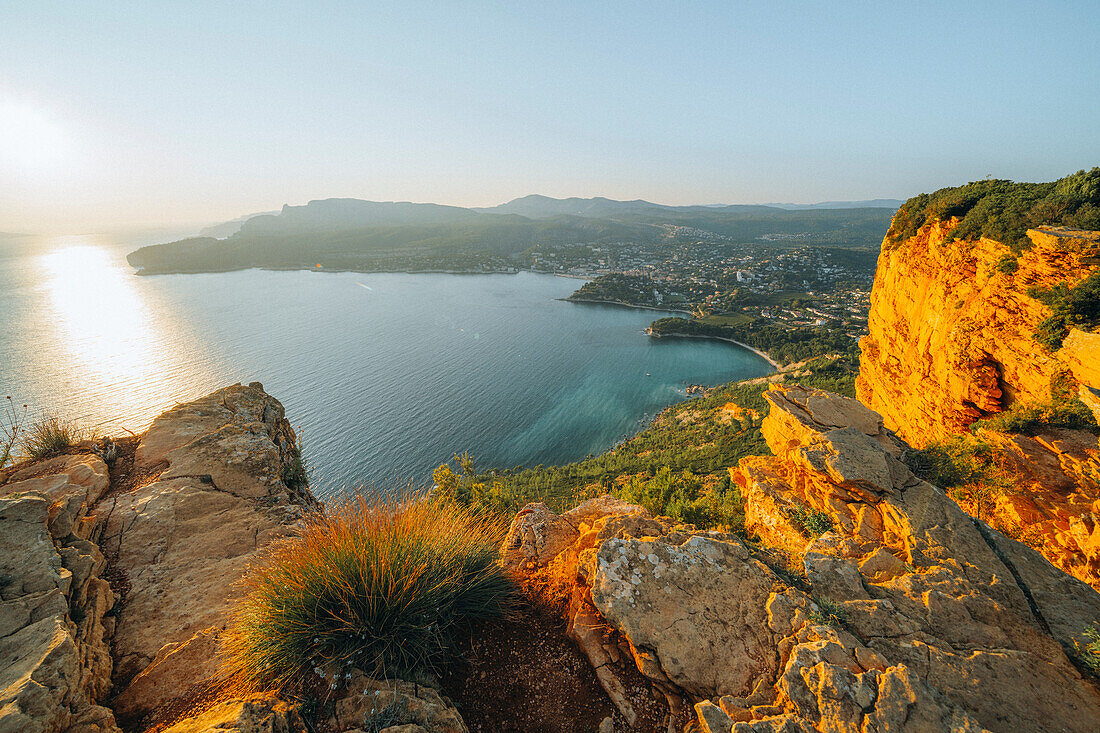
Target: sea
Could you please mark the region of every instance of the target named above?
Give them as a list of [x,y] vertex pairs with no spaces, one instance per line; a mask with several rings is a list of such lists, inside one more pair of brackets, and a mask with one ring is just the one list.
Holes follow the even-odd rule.
[[389,491],[397,487],[430,483],[431,470],[457,453],[467,453],[479,468],[561,464],[606,450],[642,428],[663,408],[684,398],[689,384],[710,385],[766,375],[772,367],[758,355],[728,342],[650,338],[643,331],[660,312],[562,301],[581,284],[579,280],[527,272],[488,275],[373,273],[247,270],[228,273],[140,276],[126,263],[125,254],[143,244],[172,239],[164,233],[0,238],[0,397],[32,417],[51,413],[117,436],[141,432],[164,410],[236,382],[258,381],[284,404],[288,418],[301,435],[315,493],[324,499],[357,489]]

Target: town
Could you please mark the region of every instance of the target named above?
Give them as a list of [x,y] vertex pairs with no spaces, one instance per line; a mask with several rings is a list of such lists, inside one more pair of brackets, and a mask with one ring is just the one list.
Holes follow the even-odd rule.
[[717,327],[732,327],[760,320],[787,328],[821,329],[844,334],[853,342],[865,333],[877,251],[839,246],[776,243],[775,237],[762,236],[752,244],[736,243],[718,234],[700,238],[701,229],[687,232],[680,226],[675,233],[678,238],[690,233],[691,239],[656,244],[627,242],[536,246],[527,252],[532,270],[589,279],[570,300],[613,303],[691,314],[701,324]]

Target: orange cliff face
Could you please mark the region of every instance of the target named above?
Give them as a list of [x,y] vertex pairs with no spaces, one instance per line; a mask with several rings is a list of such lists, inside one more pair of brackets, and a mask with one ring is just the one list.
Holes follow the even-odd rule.
[[[1049,402],[1055,376],[1077,384],[1081,398],[1100,417],[1100,334],[1072,329],[1058,352],[1049,353],[1032,338],[1037,326],[1051,314],[1048,307],[1026,294],[1030,287],[1048,288],[1063,281],[1072,287],[1100,267],[1100,233],[1053,227],[1027,231],[1033,246],[1018,258],[1016,272],[1003,272],[997,264],[1012,253],[1007,246],[994,240],[958,241],[951,238],[955,220],[924,225],[916,235],[895,246],[884,241],[872,294],[868,336],[864,338],[857,392],[862,402],[883,416],[884,424],[916,447],[965,432],[975,420],[999,412],[1015,402]],[[1012,475],[1012,489],[995,492],[988,507],[970,506],[960,498],[963,508],[1041,552],[1051,563],[1100,590],[1100,446],[1095,435],[1079,430],[1051,429],[1033,437],[981,431],[982,440],[997,453],[997,462]]]
[[1048,401],[1053,377],[1068,370],[1083,384],[1091,384],[1089,353],[1097,354],[1099,336],[1075,331],[1062,352],[1050,355],[1032,338],[1036,328],[1051,313],[1045,305],[1026,294],[1030,287],[1048,288],[1062,281],[1073,287],[1100,266],[1100,232],[1045,227],[1027,232],[1034,246],[1019,256],[1016,272],[1004,272],[997,266],[1012,253],[1007,245],[985,238],[975,241],[954,240],[950,234],[958,220],[926,224],[914,236],[896,245],[884,240],[872,293],[868,335],[861,342],[862,355],[857,387],[860,400],[883,416],[886,425],[915,446],[965,431],[973,421],[999,412],[1014,402]]

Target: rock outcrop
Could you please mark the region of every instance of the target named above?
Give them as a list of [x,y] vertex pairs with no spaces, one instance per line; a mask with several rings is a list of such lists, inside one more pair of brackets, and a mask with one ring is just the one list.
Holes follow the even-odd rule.
[[1064,281],[1070,287],[1100,268],[1100,232],[1044,227],[1027,232],[1033,246],[1015,259],[1015,269],[997,266],[1014,258],[1008,246],[990,239],[961,242],[951,236],[956,220],[928,223],[914,236],[894,246],[884,241],[872,292],[867,336],[861,341],[862,354],[857,388],[860,400],[882,415],[886,425],[915,446],[963,431],[975,420],[998,412],[1013,401],[1049,401],[1052,379],[1069,368],[1081,383],[1100,388],[1096,357],[1100,336],[1084,334],[1069,337],[1061,353],[1047,354],[1032,338],[1038,324],[1051,314],[1048,307],[1026,294],[1029,287],[1048,288]]
[[[872,297],[868,336],[861,341],[862,353],[857,389],[860,399],[883,416],[885,425],[917,447],[963,432],[977,419],[995,414],[1016,402],[1049,402],[1053,385],[1074,385],[1083,401],[1100,417],[1100,335],[1072,328],[1058,351],[1050,354],[1033,339],[1038,325],[1051,313],[1048,307],[1027,294],[1030,288],[1046,289],[1059,283],[1074,285],[1100,268],[1100,232],[1046,227],[1028,231],[1032,246],[1016,258],[1007,246],[989,239],[963,243],[952,238],[955,220],[927,224],[914,236],[896,246],[884,241]],[[1100,444],[1094,434],[1053,429],[1035,436],[1003,435],[985,431],[981,437],[997,454],[996,460],[1014,477],[1012,488],[994,493],[992,508],[964,507],[1043,553],[1053,564],[1100,589]]]
[[268,543],[293,531],[294,524],[316,503],[308,489],[283,482],[294,461],[295,437],[280,403],[256,384],[227,387],[199,400],[176,407],[155,419],[136,447],[133,473],[152,477],[152,481],[102,502],[101,511],[106,517],[102,543],[125,589],[114,635],[116,695],[111,704],[121,720],[139,721],[216,683],[219,659],[215,652],[231,608],[239,593],[236,585],[253,557]]
[[[308,733],[297,703],[267,693],[238,697],[221,672],[219,641],[239,592],[237,583],[264,546],[293,532],[303,515],[319,507],[302,478],[296,440],[279,402],[256,383],[229,387],[161,414],[135,444],[132,460],[112,484],[107,464],[97,455],[78,453],[16,467],[0,485],[0,733],[109,733],[153,727],[174,732]],[[331,732],[385,729],[391,733],[466,733],[465,723],[451,702],[433,687],[399,680],[374,680],[357,673],[333,694],[330,719],[319,721]]]
[[[1100,717],[1100,690],[1072,658],[1086,642],[1085,630],[1100,617],[1100,594],[1054,567],[1038,553],[971,518],[937,488],[916,478],[899,458],[908,446],[883,425],[882,418],[856,401],[801,387],[775,387],[766,393],[771,409],[762,429],[775,456],[746,458],[731,472],[745,497],[747,534],[753,541],[732,534],[698,530],[604,496],[558,516],[535,504],[518,514],[503,550],[506,563],[524,577],[568,591],[572,633],[599,671],[602,684],[628,721],[632,701],[620,697],[622,674],[636,670],[650,680],[654,695],[668,699],[670,726],[679,710],[692,708],[703,731],[917,730],[1088,731]],[[807,530],[806,513],[815,513],[831,529],[820,534]]]
[[1001,434],[984,430],[979,435],[999,456],[1000,463],[1013,478],[1013,490],[994,494],[981,518],[1039,551],[1054,565],[1100,590],[1100,449],[1096,435],[1079,430],[1051,429],[1034,436]]
[[105,733],[118,730],[112,711],[102,705],[110,690],[112,661],[108,646],[115,619],[109,616],[115,601],[108,583],[101,578],[105,562],[97,543],[97,524],[88,510],[109,486],[107,465],[96,456],[65,455],[14,472],[0,488],[0,732],[47,733],[70,731]]

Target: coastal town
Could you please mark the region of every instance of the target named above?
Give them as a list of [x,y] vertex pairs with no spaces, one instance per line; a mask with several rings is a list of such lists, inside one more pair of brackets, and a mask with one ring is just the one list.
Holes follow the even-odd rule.
[[697,323],[718,328],[744,326],[755,321],[792,329],[823,329],[844,335],[853,342],[865,334],[870,294],[877,252],[864,248],[779,244],[765,236],[750,244],[738,244],[716,234],[711,237],[657,245],[626,242],[537,247],[528,252],[533,270],[589,280],[571,296],[571,301],[613,303],[671,311],[693,316]]

